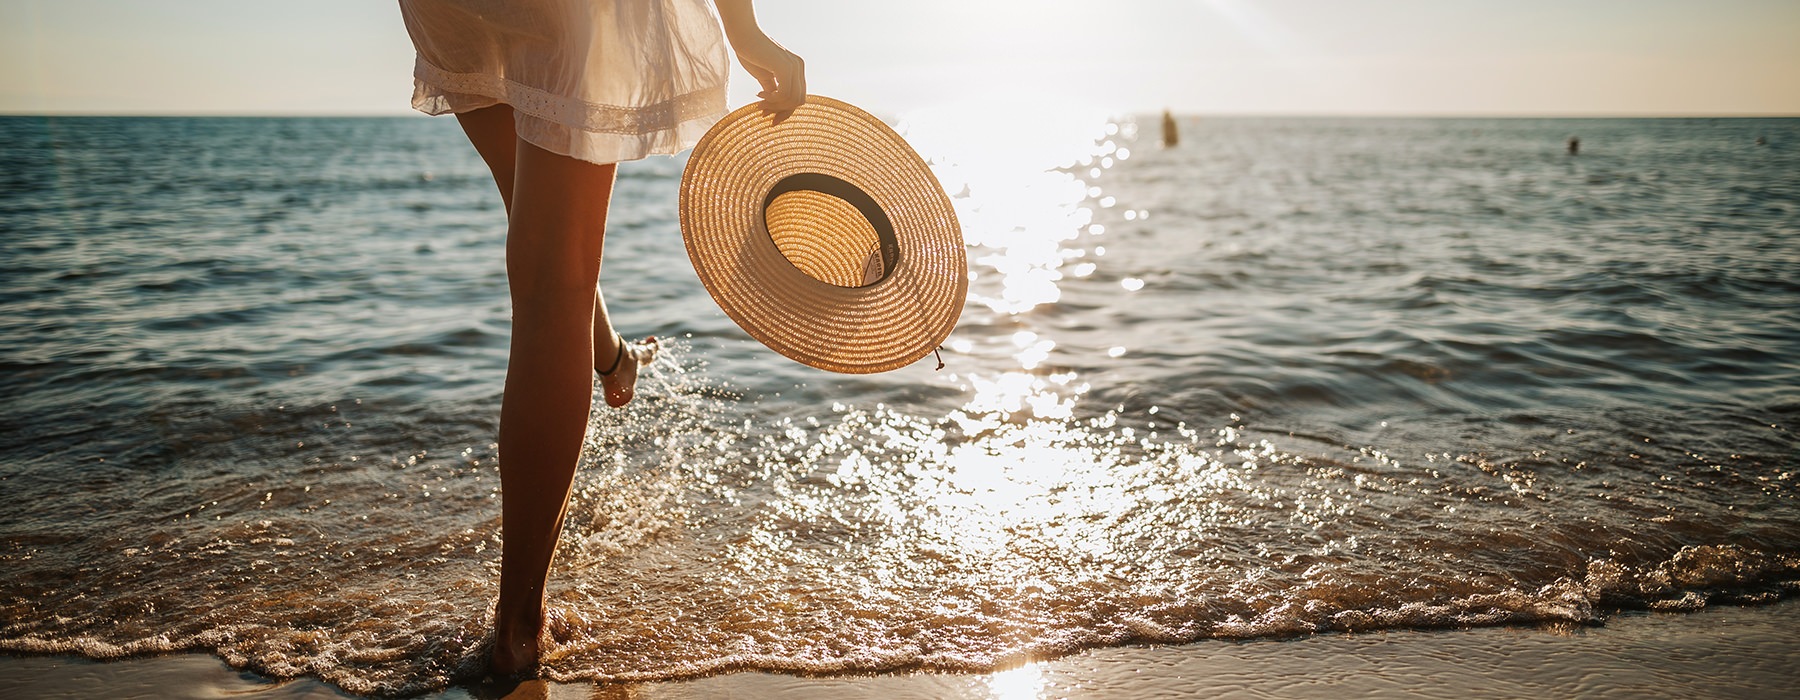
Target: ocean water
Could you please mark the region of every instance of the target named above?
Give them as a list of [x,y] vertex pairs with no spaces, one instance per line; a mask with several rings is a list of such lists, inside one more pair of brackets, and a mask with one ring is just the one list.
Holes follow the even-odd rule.
[[[1595,625],[1620,609],[1684,610],[1777,600],[1800,589],[1800,120],[1183,119],[1180,146],[1161,147],[1156,118],[993,120],[924,112],[895,120],[952,193],[970,248],[971,294],[943,359],[878,376],[830,376],[755,345],[714,306],[688,265],[674,214],[680,158],[622,166],[601,282],[626,334],[661,336],[668,348],[626,411],[597,406],[551,583],[545,675],[562,680],[652,680],[748,669],[821,673],[923,668],[982,671],[1105,645],[1502,624]],[[314,675],[356,693],[412,694],[478,678],[483,668],[501,544],[495,434],[509,323],[500,202],[482,165],[450,119],[185,119],[4,117],[0,135],[0,650],[113,657],[199,649],[270,676]]]

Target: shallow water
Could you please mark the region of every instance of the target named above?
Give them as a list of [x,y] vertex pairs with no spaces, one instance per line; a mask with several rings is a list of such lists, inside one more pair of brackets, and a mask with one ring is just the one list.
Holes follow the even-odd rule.
[[[674,218],[680,160],[656,159],[621,168],[602,281],[621,328],[673,341],[630,411],[597,410],[552,583],[547,675],[566,680],[659,679],[728,670],[984,669],[1094,646],[1390,628],[1597,621],[1618,608],[1682,609],[1783,597],[1800,587],[1795,421],[1800,407],[1800,120],[1186,120],[1181,147],[1161,149],[1152,119],[1031,124],[973,133],[965,119],[916,114],[898,123],[953,193],[970,247],[971,297],[938,373],[930,362],[872,378],[829,375],[781,359],[747,339],[711,302],[689,268]],[[314,674],[354,692],[419,692],[479,674],[498,561],[498,483],[493,436],[508,331],[499,201],[481,164],[449,119],[0,119],[0,561],[0,649],[116,656],[201,647],[264,674]]]

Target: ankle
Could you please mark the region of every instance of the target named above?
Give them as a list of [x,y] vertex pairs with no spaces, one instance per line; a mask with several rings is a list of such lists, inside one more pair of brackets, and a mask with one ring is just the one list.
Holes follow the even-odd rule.
[[[622,337],[615,332],[611,335],[610,344],[613,351],[610,360],[605,369],[601,369],[600,356],[597,349],[595,360],[595,369],[600,375],[605,376],[616,373],[624,361],[629,351],[629,347]],[[600,344],[596,342],[596,349]]]
[[505,608],[497,609],[495,615],[495,623],[498,628],[531,628],[541,626],[544,616],[541,606],[527,608],[523,606],[509,610]]

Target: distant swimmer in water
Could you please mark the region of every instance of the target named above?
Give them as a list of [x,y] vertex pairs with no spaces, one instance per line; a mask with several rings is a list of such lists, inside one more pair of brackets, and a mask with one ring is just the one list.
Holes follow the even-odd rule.
[[1762,136],[1758,136],[1755,141],[1755,145],[1760,146],[1767,146],[1767,141],[1766,137]]
[[759,82],[764,110],[789,113],[806,101],[802,59],[765,36],[755,21],[751,0],[663,0],[648,3],[577,0],[400,0],[400,9],[416,51],[414,107],[432,114],[453,113],[492,175],[507,213],[505,263],[512,306],[511,343],[499,420],[502,549],[490,671],[503,677],[531,673],[538,666],[545,623],[545,588],[587,428],[596,375],[606,404],[621,409],[633,400],[639,369],[657,358],[655,339],[629,343],[614,328],[598,285],[610,198],[619,162],[685,150],[725,113],[730,54]]
[[1580,150],[1580,139],[1577,137],[1570,137],[1567,141],[1566,147],[1568,155],[1578,155]]
[[1165,148],[1177,146],[1179,142],[1179,136],[1174,118],[1166,108],[1162,115],[1162,141]]

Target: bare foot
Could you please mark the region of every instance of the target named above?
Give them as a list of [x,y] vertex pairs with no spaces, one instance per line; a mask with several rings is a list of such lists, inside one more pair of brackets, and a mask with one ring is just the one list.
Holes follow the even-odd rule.
[[635,387],[640,367],[647,365],[654,361],[660,350],[660,345],[654,336],[629,344],[615,334],[614,351],[608,355],[607,365],[613,366],[610,371],[600,371],[600,358],[596,357],[596,369],[601,379],[605,400],[610,407],[619,408],[628,404],[635,397]]
[[489,672],[496,677],[513,679],[533,676],[539,662],[539,637],[543,627],[543,620],[540,614],[536,619],[510,621],[497,617],[495,642]]

